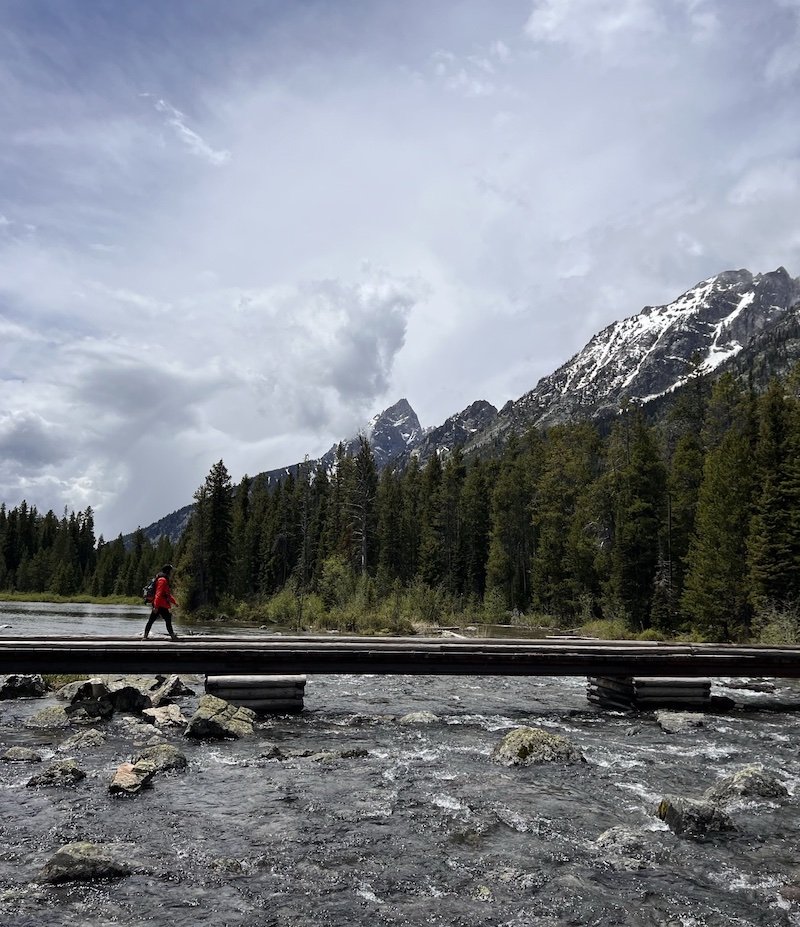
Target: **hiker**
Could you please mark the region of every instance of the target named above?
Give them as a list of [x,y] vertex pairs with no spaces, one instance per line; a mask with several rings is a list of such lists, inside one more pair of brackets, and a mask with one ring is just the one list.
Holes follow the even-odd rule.
[[179,639],[173,629],[171,607],[178,604],[171,592],[169,581],[173,568],[171,564],[165,564],[157,575],[152,609],[142,638],[147,640],[151,628],[156,618],[161,617],[165,621],[168,634],[173,641]]

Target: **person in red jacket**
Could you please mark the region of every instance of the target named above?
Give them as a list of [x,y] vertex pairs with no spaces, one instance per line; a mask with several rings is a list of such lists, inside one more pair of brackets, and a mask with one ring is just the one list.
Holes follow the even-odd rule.
[[173,630],[171,608],[178,604],[172,594],[170,587],[170,579],[173,568],[171,564],[165,564],[157,575],[155,591],[153,601],[153,607],[142,638],[147,639],[152,626],[157,617],[161,617],[165,622],[168,634],[173,641],[179,639]]

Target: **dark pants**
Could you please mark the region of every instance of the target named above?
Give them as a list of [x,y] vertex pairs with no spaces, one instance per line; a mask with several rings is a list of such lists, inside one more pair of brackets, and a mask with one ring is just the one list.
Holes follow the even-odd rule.
[[168,634],[172,637],[176,637],[172,624],[172,616],[170,610],[164,607],[159,607],[152,610],[143,635],[147,637],[155,620],[160,617],[165,621]]

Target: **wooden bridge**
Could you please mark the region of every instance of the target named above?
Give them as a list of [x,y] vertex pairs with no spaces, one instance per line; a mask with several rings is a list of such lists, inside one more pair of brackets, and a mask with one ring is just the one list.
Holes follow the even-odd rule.
[[368,674],[550,676],[689,677],[764,676],[800,679],[800,647],[605,641],[589,639],[451,639],[406,637],[264,636],[190,636],[174,642],[158,638],[146,640],[117,637],[0,637],[0,674],[27,673],[92,675],[142,673],[241,674]]

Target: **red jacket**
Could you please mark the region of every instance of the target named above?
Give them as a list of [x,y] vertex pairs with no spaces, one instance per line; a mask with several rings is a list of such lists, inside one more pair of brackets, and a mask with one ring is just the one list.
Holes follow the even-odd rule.
[[158,574],[153,602],[153,608],[164,608],[169,609],[177,603],[171,592],[168,579],[164,574]]

